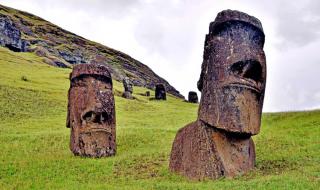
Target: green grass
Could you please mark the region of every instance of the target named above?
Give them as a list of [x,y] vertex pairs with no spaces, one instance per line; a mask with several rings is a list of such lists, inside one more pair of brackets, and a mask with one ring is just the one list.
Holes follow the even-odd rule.
[[[256,169],[248,174],[234,179],[221,179],[214,181],[190,181],[168,171],[168,160],[173,139],[178,129],[196,119],[198,105],[184,102],[171,96],[168,97],[168,101],[150,101],[145,97],[138,94],[144,93],[147,89],[135,87],[134,92],[135,100],[127,100],[116,96],[117,138],[118,150],[115,157],[96,159],[76,157],[69,150],[69,139],[70,129],[65,127],[67,96],[69,85],[68,75],[71,70],[52,67],[47,65],[38,57],[31,53],[16,53],[0,48],[0,178],[0,189],[316,189],[320,187],[320,111],[281,113],[268,113],[263,115],[262,129],[260,134],[254,137],[256,145],[257,160]],[[122,91],[122,85],[114,80],[115,92]]]

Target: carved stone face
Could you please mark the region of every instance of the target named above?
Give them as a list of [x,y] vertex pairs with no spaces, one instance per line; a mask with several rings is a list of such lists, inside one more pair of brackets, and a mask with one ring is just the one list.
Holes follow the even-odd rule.
[[192,91],[190,91],[188,95],[188,102],[194,103],[198,103],[198,97],[196,92]]
[[158,84],[156,85],[155,94],[155,99],[160,100],[166,100],[166,90],[164,85],[162,84]]
[[[225,131],[251,135],[257,134],[259,132],[266,80],[266,61],[263,49],[264,41],[264,35],[261,27],[260,23],[252,23],[239,20],[226,20],[222,22],[215,21],[211,24],[209,33],[206,37],[204,58],[201,77],[198,85],[202,93],[199,111],[199,119],[211,126],[225,130]],[[245,15],[239,15],[248,19]],[[249,19],[256,21],[254,17]]]
[[71,128],[70,148],[75,155],[94,157],[110,156],[116,153],[115,109],[114,98],[112,90],[112,82],[110,74],[105,66],[97,65],[89,65],[84,64],[74,67],[73,71],[70,76],[71,84],[69,91],[67,126]]
[[123,82],[124,90],[128,92],[132,93],[133,91],[132,83],[128,77],[125,77],[123,80]]

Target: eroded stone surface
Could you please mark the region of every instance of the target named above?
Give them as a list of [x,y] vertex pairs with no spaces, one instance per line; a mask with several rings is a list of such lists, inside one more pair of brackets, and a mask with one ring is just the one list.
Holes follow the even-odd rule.
[[74,67],[72,72],[70,75],[70,79],[71,83],[68,95],[68,104],[67,127],[71,128],[70,145],[71,151],[76,155],[91,157],[99,157],[116,155],[116,130],[115,107],[114,97],[112,89],[112,83],[111,76],[106,66],[95,64],[82,64]]
[[166,100],[166,90],[164,85],[162,84],[158,84],[156,85],[155,94],[155,99],[160,100]]
[[202,92],[197,121],[179,130],[173,144],[170,160],[170,169],[192,179],[201,179],[208,178],[215,179],[224,176],[231,177],[245,173],[254,167],[255,157],[254,145],[251,136],[259,133],[266,80],[266,61],[263,49],[265,38],[261,24],[259,20],[244,13],[237,11],[227,10],[219,13],[214,21],[210,25],[209,32],[206,36],[203,59],[201,74],[198,83],[198,89]]
[[125,77],[123,80],[124,91],[123,96],[124,97],[128,99],[132,99],[133,98],[132,96],[133,90],[132,83],[128,77]]
[[200,121],[192,122],[178,131],[174,141],[170,158],[170,164],[169,166],[171,170],[179,173],[191,179],[197,179],[199,180],[208,178],[215,179],[225,176],[231,177],[245,173],[254,167],[255,157],[254,145],[251,137],[238,137],[211,127]]
[[198,97],[196,92],[192,91],[190,91],[188,95],[188,102],[193,103],[198,103]]
[[27,41],[21,38],[21,33],[9,17],[4,15],[0,15],[0,45],[8,48],[13,51],[18,52],[23,52],[27,51],[29,44]]

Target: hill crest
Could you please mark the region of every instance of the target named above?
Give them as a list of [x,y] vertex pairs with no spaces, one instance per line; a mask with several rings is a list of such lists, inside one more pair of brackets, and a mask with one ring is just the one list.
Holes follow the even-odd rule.
[[135,86],[145,87],[150,89],[154,89],[157,83],[162,83],[166,86],[167,92],[180,98],[184,98],[179,92],[164,79],[151,70],[148,66],[122,52],[89,40],[61,28],[39,17],[29,13],[0,5],[0,45],[16,52],[33,52],[38,56],[43,58],[44,62],[50,65],[60,67],[71,67],[76,64],[99,63],[103,63],[108,66],[114,79],[121,82],[124,77],[129,77]]

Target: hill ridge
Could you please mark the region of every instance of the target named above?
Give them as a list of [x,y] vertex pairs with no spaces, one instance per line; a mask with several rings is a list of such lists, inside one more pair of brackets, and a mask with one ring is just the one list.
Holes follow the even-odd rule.
[[76,64],[99,63],[105,63],[109,68],[114,79],[121,82],[125,76],[129,77],[135,86],[145,87],[150,89],[154,89],[157,83],[163,83],[169,93],[180,98],[184,98],[180,93],[163,78],[158,75],[146,65],[126,54],[122,52],[96,42],[91,41],[71,32],[68,31],[40,17],[27,12],[0,5],[0,45],[16,52],[33,52],[38,56],[42,57],[45,63],[59,67],[71,67]]

